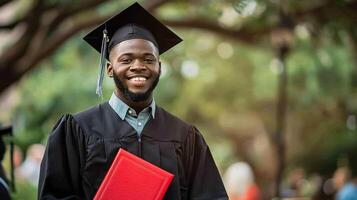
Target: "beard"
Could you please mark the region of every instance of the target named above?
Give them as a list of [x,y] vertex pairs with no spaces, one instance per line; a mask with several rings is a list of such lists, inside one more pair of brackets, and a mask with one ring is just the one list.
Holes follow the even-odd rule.
[[153,91],[157,85],[159,81],[159,77],[161,76],[157,76],[151,85],[149,89],[145,92],[141,93],[137,93],[131,92],[125,84],[114,74],[113,77],[115,84],[118,89],[123,92],[124,96],[128,99],[134,102],[139,102],[147,100],[151,95]]

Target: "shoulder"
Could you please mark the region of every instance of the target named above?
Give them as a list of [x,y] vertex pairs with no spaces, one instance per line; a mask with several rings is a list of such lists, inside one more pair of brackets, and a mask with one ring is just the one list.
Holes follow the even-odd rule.
[[103,103],[89,108],[83,111],[73,114],[64,114],[57,122],[54,126],[52,130],[49,138],[49,142],[53,141],[55,142],[61,140],[65,138],[71,138],[81,140],[89,135],[92,131],[93,127],[98,127],[98,124],[102,122],[98,119],[102,119],[103,111],[105,103]]
[[158,118],[160,118],[161,123],[166,127],[170,129],[165,132],[174,132],[171,130],[175,130],[176,133],[180,134],[181,141],[185,141],[190,138],[195,137],[202,137],[202,136],[198,129],[192,124],[188,123],[176,116],[162,108],[157,106],[157,108],[158,112],[155,113],[159,115]]
[[111,116],[111,110],[110,106],[108,102],[103,102],[105,103],[98,104],[88,108],[87,109],[74,114],[73,113],[73,117],[78,124],[84,128],[87,126],[92,126],[96,124],[100,123],[104,120],[109,116]]
[[112,118],[111,110],[110,106],[108,102],[106,102],[99,104],[95,105],[77,113],[73,114],[73,117],[76,122],[85,132],[88,132],[88,130],[92,130],[94,126],[95,127],[101,127],[103,124],[103,122],[111,118]]
[[98,114],[104,113],[103,112],[104,107],[106,107],[107,102],[103,102],[105,103],[95,105],[84,110],[73,114],[73,118],[77,121],[87,121],[92,119],[98,117]]
[[109,118],[111,117],[110,108],[110,107],[107,101],[103,103],[99,104],[88,108],[82,111],[75,113],[69,116],[72,118],[73,123],[77,125],[81,130],[82,131],[87,134],[91,133],[94,129],[98,129],[99,127],[103,127],[103,122]]
[[157,116],[164,121],[170,124],[172,124],[185,127],[187,128],[192,127],[192,125],[184,121],[178,117],[167,111],[163,108],[158,106],[157,107],[158,112],[155,113],[160,116]]
[[163,108],[158,106],[157,105],[157,109],[156,116],[159,120],[160,118],[161,123],[172,130],[177,130],[180,132],[187,131],[193,127],[192,125],[184,121],[178,117],[170,113]]

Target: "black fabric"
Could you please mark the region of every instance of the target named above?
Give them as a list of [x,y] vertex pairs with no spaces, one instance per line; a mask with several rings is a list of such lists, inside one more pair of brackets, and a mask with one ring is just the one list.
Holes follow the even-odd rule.
[[1,163],[0,164],[0,199],[3,200],[9,200],[11,199],[10,194],[10,192],[8,186],[8,181],[6,177],[4,169]]
[[158,44],[157,44],[156,40],[152,34],[146,29],[145,28],[135,24],[128,24],[120,28],[115,32],[110,40],[108,47],[109,51],[117,44],[118,44],[123,41],[133,39],[144,39],[150,41],[158,48]]
[[[13,154],[14,149],[13,134],[13,128],[12,126],[9,126],[5,127],[1,127],[0,130],[0,178],[1,178],[7,183],[5,184],[10,184],[12,191],[15,192],[15,187],[14,168],[14,152]],[[2,165],[1,166],[1,162],[4,158],[6,151],[6,145],[3,139],[3,135],[4,136],[6,135],[10,136],[10,180],[6,177],[6,174],[4,169]],[[1,192],[1,194],[6,194],[3,192]],[[4,191],[6,190],[2,190],[0,191]]]
[[[183,40],[173,32],[167,27],[159,21],[147,11],[143,7],[137,3],[135,3],[130,6],[109,19],[88,33],[83,39],[88,43],[101,54],[101,50],[103,35],[103,31],[106,30],[110,41],[113,37],[115,32],[119,29],[129,24],[134,24],[141,27],[145,29],[151,33],[155,39],[156,45],[158,48],[160,54],[164,53],[171,48]],[[128,33],[133,30],[128,30]],[[147,36],[147,34],[144,35]]]
[[228,199],[223,184],[209,149],[202,136],[196,128],[173,116],[161,108],[157,106],[155,117],[146,124],[143,130],[140,144],[136,131],[125,121],[120,119],[107,102],[75,115],[66,115],[61,118],[54,128],[49,138],[44,158],[41,167],[39,187],[39,199],[92,199],[101,183],[117,152],[121,148],[139,156],[157,166],[174,174],[175,176],[165,196],[165,200],[184,200],[188,199],[197,200]]
[[3,180],[4,181],[3,179],[2,181],[1,181],[0,180],[0,199],[3,200],[11,200],[10,191],[9,193],[8,186],[3,184],[5,183],[3,182],[2,182]]

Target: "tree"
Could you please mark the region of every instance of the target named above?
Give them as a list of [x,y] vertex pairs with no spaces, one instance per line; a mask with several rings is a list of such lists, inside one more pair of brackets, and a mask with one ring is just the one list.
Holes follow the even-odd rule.
[[[11,31],[21,26],[23,29],[20,34],[21,36],[11,41],[12,44],[7,46],[0,56],[0,79],[2,80],[0,86],[0,93],[4,92],[7,87],[16,82],[23,76],[31,70],[38,66],[38,63],[50,56],[69,38],[82,30],[95,25],[105,20],[109,15],[103,16],[95,15],[91,15],[96,7],[109,1],[108,0],[68,1],[57,1],[33,0],[25,13],[5,24],[0,25],[0,29],[11,34]],[[167,2],[163,0],[148,1],[144,4],[147,9],[152,10]],[[14,2],[9,0],[1,2],[0,6],[4,7],[9,4]]]
[[[75,1],[57,0],[33,0],[23,14],[19,15],[5,23],[0,25],[0,30],[9,34],[18,27],[23,27],[23,30],[19,31],[20,36],[9,42],[0,55],[0,93],[4,92],[5,89],[17,81],[24,75],[38,65],[38,63],[50,56],[67,40],[72,36],[83,30],[98,24],[108,18],[112,13],[105,15],[94,14],[96,8],[106,3],[114,3],[109,0],[79,0]],[[255,45],[260,39],[268,37],[271,32],[276,26],[277,21],[271,23],[271,18],[278,15],[277,5],[263,1],[256,1],[261,5],[266,7],[264,11],[252,19],[245,20],[243,26],[239,29],[220,26],[216,19],[207,17],[210,13],[188,16],[180,20],[161,19],[164,23],[175,27],[190,28],[196,28],[213,32],[238,41]],[[316,5],[303,3],[297,3],[293,1],[284,1],[289,13],[289,17],[294,21],[296,25],[300,23],[310,23],[314,25],[313,30],[317,37],[322,28],[334,22],[342,21],[344,23],[339,26],[350,33],[354,46],[357,42],[356,30],[353,25],[357,15],[354,11],[357,7],[356,1],[348,1],[344,2],[325,0]],[[165,4],[183,4],[187,7],[193,7],[193,9],[200,7],[205,2],[200,0],[183,2],[172,0],[152,0],[144,2],[144,6],[149,10],[153,12],[157,9]],[[0,5],[2,7],[17,3],[10,0],[3,0]],[[230,1],[226,0],[225,4],[239,4],[239,1]],[[242,0],[243,3],[251,2],[254,0]],[[121,4],[117,6],[118,9],[123,6]],[[209,4],[218,5],[211,2]]]

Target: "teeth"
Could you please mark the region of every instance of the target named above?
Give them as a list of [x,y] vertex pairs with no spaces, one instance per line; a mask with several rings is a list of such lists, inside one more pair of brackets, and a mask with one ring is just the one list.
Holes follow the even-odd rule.
[[134,77],[133,80],[136,81],[144,81],[147,79],[144,77]]

